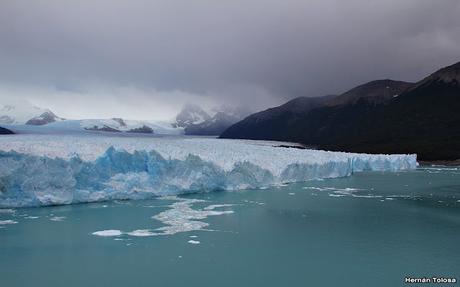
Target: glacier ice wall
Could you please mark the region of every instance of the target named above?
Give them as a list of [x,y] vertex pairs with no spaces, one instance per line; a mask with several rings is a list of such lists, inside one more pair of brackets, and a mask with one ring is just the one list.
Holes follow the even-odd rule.
[[[417,164],[415,155],[369,155],[338,153],[329,153],[321,151],[308,151],[308,160],[285,160],[281,166],[278,162],[275,170],[273,163],[278,153],[297,153],[299,158],[302,154],[302,150],[269,147],[273,153],[273,158],[264,158],[259,161],[255,160],[223,159],[223,161],[204,159],[200,156],[189,153],[181,157],[167,157],[154,149],[148,150],[135,150],[131,152],[110,146],[106,151],[93,160],[82,159],[78,153],[67,157],[55,157],[12,151],[0,151],[0,207],[16,207],[66,204],[121,199],[142,199],[166,195],[174,195],[183,193],[260,188],[283,182],[296,182],[319,178],[328,178],[348,176],[355,172],[369,170],[392,171],[416,168]],[[246,158],[253,159],[258,148],[264,150],[264,146],[257,146]],[[259,163],[272,161],[272,165],[265,166]],[[322,155],[315,160],[310,159],[317,154]],[[267,157],[263,152],[258,156]],[[221,157],[226,153],[222,152]]]

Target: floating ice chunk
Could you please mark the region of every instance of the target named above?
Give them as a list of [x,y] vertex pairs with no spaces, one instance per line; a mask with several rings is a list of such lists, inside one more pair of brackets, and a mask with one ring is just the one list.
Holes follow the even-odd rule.
[[188,243],[193,244],[200,244],[200,241],[193,240],[189,240]]
[[291,196],[295,195],[295,193],[291,192],[287,194]]
[[263,202],[253,201],[247,200],[243,200],[243,202],[248,203],[260,205],[265,205],[265,203]]
[[323,187],[303,187],[303,189],[311,190],[324,191],[335,190],[335,188]]
[[217,208],[230,207],[234,205],[232,204],[217,204],[213,205],[210,205],[202,209],[205,210],[213,210]]
[[103,231],[98,231],[91,233],[94,235],[104,237],[108,237],[119,236],[123,234],[120,230],[101,230]]
[[53,216],[55,217],[51,217],[50,220],[52,221],[59,222],[64,220],[65,219],[67,218],[64,216]]
[[273,186],[280,187],[285,187],[289,185],[286,183],[278,183]]
[[361,195],[353,194],[350,196],[358,198],[381,198],[384,196],[378,195]]
[[328,195],[334,197],[352,196],[350,197],[361,198],[381,198],[384,197],[380,195],[366,194],[357,194],[358,192],[363,191],[364,191],[364,189],[352,188],[341,188],[325,187],[321,189],[323,190],[332,191],[332,193]]
[[[213,209],[233,206],[230,204],[220,204],[210,205],[202,209],[194,209],[190,206],[195,203],[202,203],[207,201],[202,200],[181,198],[170,196],[162,199],[169,200],[176,200],[176,202],[172,203],[169,209],[151,217],[165,224],[165,226],[152,230],[153,229],[140,229],[128,232],[124,232],[120,230],[105,230],[92,233],[93,235],[102,236],[119,236],[123,234],[136,237],[146,237],[162,235],[171,235],[182,232],[201,230],[208,226],[209,224],[200,220],[206,219],[209,216],[213,216],[234,213],[230,210],[224,211],[217,211]],[[197,235],[191,235],[190,238],[197,238]]]
[[380,195],[366,194],[358,194],[356,193],[364,191],[364,189],[354,188],[346,188],[326,187],[303,187],[303,189],[308,189],[322,191],[328,191],[333,192],[329,194],[329,196],[334,197],[342,197],[347,196],[359,198],[381,198],[384,197]]
[[190,206],[195,203],[199,203],[206,202],[203,200],[193,199],[175,198],[179,201],[172,204],[170,209],[162,212],[152,217],[166,225],[166,226],[158,228],[157,230],[162,232],[161,235],[170,235],[182,232],[187,232],[205,229],[209,224],[200,220],[206,219],[207,217],[227,214],[231,214],[234,212],[230,210],[222,211],[213,210],[220,207],[227,207],[232,205],[211,205],[201,209],[194,209]]
[[12,220],[0,220],[0,225],[7,225],[16,224],[19,222]]
[[343,195],[353,196],[354,194],[355,193],[361,190],[362,189],[352,188],[328,188],[328,190],[332,190],[334,194],[338,194]]
[[328,195],[331,197],[344,197],[347,195],[340,194],[336,194],[332,193]]
[[150,230],[146,229],[142,229],[140,230],[135,230],[127,233],[128,235],[138,237],[148,237],[158,235]]

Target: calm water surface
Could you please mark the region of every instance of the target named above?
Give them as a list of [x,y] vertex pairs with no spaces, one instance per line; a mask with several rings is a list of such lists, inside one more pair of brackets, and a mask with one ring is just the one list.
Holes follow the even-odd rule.
[[[308,182],[259,190],[197,194],[146,201],[128,201],[30,209],[0,210],[0,286],[267,286],[404,286],[404,276],[446,276],[460,278],[460,168],[422,168],[415,171],[394,173],[363,173],[347,178]],[[436,286],[460,286],[457,284],[440,284]]]

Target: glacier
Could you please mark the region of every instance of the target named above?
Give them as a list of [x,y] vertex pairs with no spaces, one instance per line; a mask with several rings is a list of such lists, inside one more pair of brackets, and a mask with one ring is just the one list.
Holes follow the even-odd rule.
[[0,137],[0,207],[6,208],[55,205],[113,200],[139,199],[182,194],[186,193],[265,188],[272,185],[327,178],[344,177],[360,171],[396,171],[417,168],[416,155],[375,155],[324,151],[278,147],[279,142],[219,139],[213,138],[175,136],[165,137],[137,137],[82,135],[10,135]]

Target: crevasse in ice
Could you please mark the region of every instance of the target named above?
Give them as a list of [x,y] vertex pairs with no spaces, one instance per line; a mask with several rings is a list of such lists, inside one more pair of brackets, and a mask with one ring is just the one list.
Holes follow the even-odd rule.
[[[158,196],[197,192],[261,188],[280,183],[304,181],[312,179],[342,177],[364,170],[393,171],[416,168],[417,164],[415,155],[370,155],[281,148],[262,143],[208,139],[175,140],[159,139],[152,140],[146,144],[139,144],[127,147],[126,142],[133,139],[110,140],[117,143],[116,148],[109,145],[103,154],[98,154],[93,158],[82,152],[83,157],[79,153],[93,144],[94,149],[106,146],[98,138],[95,143],[86,139],[65,139],[63,144],[56,144],[56,140],[48,145],[43,142],[34,142],[39,145],[32,151],[16,145],[18,151],[7,148],[0,152],[0,207],[36,206],[90,202],[118,199],[142,199]],[[62,156],[65,149],[73,151],[67,156]],[[50,156],[52,150],[57,156]],[[29,142],[26,147],[34,146]]]

